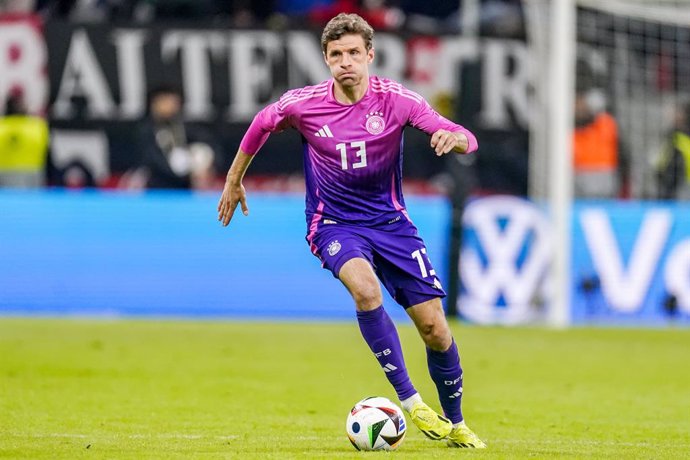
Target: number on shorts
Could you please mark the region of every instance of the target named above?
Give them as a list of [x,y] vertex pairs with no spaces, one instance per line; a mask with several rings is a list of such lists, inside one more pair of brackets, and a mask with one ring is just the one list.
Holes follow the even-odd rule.
[[418,263],[422,277],[423,278],[430,276],[435,276],[435,270],[432,269],[428,272],[426,265],[426,260],[428,260],[428,257],[425,257],[426,253],[426,249],[427,248],[423,247],[411,253],[411,257],[415,259]]

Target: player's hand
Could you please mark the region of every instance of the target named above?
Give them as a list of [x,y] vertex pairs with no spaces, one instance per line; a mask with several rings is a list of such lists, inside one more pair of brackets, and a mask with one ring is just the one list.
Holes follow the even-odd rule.
[[440,129],[432,135],[430,144],[437,156],[442,156],[454,150],[458,152],[464,152],[467,147],[467,140],[465,136],[446,130]]
[[246,192],[244,187],[241,183],[236,186],[226,181],[226,183],[217,207],[218,213],[218,219],[224,227],[229,224],[232,218],[238,203],[241,204],[242,213],[246,216],[250,213],[246,202]]

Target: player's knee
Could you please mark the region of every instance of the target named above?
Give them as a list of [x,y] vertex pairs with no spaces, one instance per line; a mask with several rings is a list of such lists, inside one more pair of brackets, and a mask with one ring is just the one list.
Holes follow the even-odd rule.
[[452,336],[449,329],[445,324],[434,321],[430,321],[423,324],[419,327],[419,332],[427,347],[428,347],[435,351],[445,351],[452,345]]
[[358,288],[352,291],[352,295],[356,304],[358,310],[363,310],[363,311],[375,309],[382,304],[382,298],[379,286],[366,284],[358,287]]

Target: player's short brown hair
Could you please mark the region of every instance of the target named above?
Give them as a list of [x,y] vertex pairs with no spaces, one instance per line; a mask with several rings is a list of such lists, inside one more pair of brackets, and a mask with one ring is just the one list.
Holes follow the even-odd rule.
[[321,39],[322,49],[325,55],[327,48],[327,43],[340,39],[343,35],[354,34],[361,35],[364,41],[367,52],[372,48],[374,31],[367,21],[357,14],[340,13],[328,22],[323,31]]

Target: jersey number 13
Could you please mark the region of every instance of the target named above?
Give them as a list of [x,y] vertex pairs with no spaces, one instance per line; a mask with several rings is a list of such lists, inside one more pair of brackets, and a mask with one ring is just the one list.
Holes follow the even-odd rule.
[[349,144],[350,151],[354,151],[354,155],[357,159],[357,161],[351,164],[348,158],[348,144],[344,143],[337,144],[336,147],[340,153],[341,157],[341,166],[343,170],[347,170],[350,165],[354,169],[362,168],[367,166],[366,149],[365,141],[354,141]]

